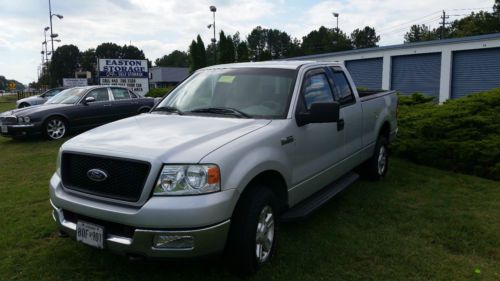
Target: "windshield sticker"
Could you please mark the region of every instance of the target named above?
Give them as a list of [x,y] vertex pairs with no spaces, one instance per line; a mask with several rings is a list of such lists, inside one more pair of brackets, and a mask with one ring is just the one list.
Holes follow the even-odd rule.
[[221,83],[232,83],[235,77],[236,76],[231,76],[223,75],[219,77],[218,82]]

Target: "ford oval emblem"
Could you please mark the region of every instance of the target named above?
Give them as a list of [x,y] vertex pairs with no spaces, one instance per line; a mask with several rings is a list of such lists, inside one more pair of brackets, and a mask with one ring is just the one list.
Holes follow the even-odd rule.
[[87,177],[91,180],[96,182],[100,182],[105,181],[108,177],[107,173],[104,171],[100,169],[89,169],[91,170],[87,171]]

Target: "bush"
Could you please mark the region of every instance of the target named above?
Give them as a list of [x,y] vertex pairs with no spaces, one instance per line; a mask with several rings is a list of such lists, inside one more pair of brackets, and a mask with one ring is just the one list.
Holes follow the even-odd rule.
[[147,97],[151,97],[155,98],[158,97],[162,97],[169,94],[173,87],[171,86],[163,88],[151,88],[145,96]]
[[426,96],[420,93],[414,93],[411,95],[402,95],[398,94],[399,104],[402,105],[414,105],[418,104],[429,103],[434,101],[434,97],[432,97]]
[[393,149],[396,154],[419,163],[445,169],[484,177],[500,181],[500,89],[494,89],[489,91],[470,95],[459,99],[449,100],[442,105],[437,105],[430,103],[400,103],[399,133],[397,140],[393,143]]

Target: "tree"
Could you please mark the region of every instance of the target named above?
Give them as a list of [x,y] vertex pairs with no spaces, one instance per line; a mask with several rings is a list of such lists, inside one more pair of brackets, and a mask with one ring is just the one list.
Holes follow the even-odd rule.
[[218,47],[219,55],[218,57],[219,63],[231,63],[235,61],[235,46],[234,46],[232,37],[230,35],[226,36],[225,37],[224,31],[220,31],[219,42],[219,49]]
[[137,46],[129,45],[124,45],[121,49],[121,53],[119,58],[124,59],[139,59],[143,60],[146,59],[143,51],[136,47]]
[[296,46],[291,39],[291,36],[285,32],[275,29],[265,29],[260,26],[255,27],[247,37],[247,41],[250,58],[254,61],[261,61],[273,59],[279,59],[289,57],[292,50],[296,51]]
[[436,30],[430,30],[430,27],[424,24],[425,25],[412,25],[409,31],[404,35],[405,41],[405,43],[434,40],[439,38],[438,34]]
[[122,52],[122,48],[118,45],[114,43],[103,43],[99,45],[98,45],[95,51],[95,53],[97,58],[108,58],[117,59],[121,58]]
[[74,45],[64,45],[57,48],[54,52],[50,66],[50,79],[51,77],[50,86],[62,85],[62,78],[70,78],[74,77],[75,71],[79,68],[80,58],[80,52],[78,48]]
[[96,77],[97,59],[95,49],[91,48],[81,53],[81,60],[80,65],[82,70],[85,71],[90,71],[92,75],[92,77]]
[[182,51],[176,50],[175,50],[169,54],[155,60],[155,66],[174,67],[188,67],[189,65],[189,57],[187,53]]
[[323,26],[321,26],[318,30],[314,30],[302,38],[302,50],[306,55],[316,54],[339,51],[348,50],[352,49],[352,44],[350,38],[348,38],[346,34],[340,30],[334,29],[329,29]]
[[500,0],[495,0],[495,2],[493,8],[494,13],[497,17],[500,16]]
[[[496,10],[492,13],[486,12],[487,11],[472,12],[470,15],[452,22],[450,30],[450,37],[461,37],[495,33],[500,32],[500,15],[498,14],[498,10]],[[494,8],[498,9],[498,2]]]
[[248,47],[247,42],[243,41],[241,42],[239,42],[236,48],[237,57],[236,61],[239,62],[246,62],[250,61],[249,55],[249,51]]
[[377,36],[374,28],[367,26],[362,29],[355,29],[351,34],[351,40],[354,48],[359,49],[359,48],[363,48],[378,47],[377,43],[379,42],[381,36]]
[[203,42],[200,36],[201,35],[198,35],[196,40],[197,41],[193,40],[189,48],[190,68],[191,72],[197,71],[196,70],[204,67],[207,65],[207,61],[206,50]]

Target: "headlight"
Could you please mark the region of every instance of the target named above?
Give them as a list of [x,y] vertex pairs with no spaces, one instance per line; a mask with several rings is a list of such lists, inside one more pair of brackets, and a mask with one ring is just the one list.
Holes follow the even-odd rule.
[[217,165],[164,165],[161,172],[154,191],[154,195],[192,195],[216,192],[220,190],[220,171]]
[[18,117],[17,120],[19,124],[29,123],[31,120],[29,119],[31,118],[27,116],[25,117]]

